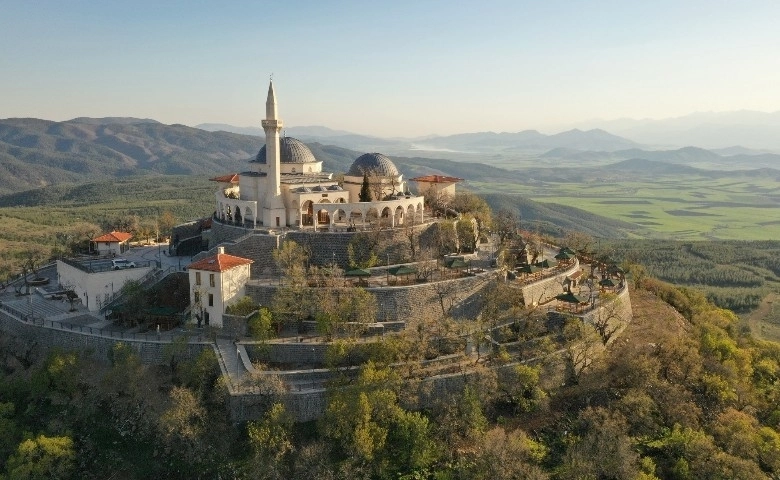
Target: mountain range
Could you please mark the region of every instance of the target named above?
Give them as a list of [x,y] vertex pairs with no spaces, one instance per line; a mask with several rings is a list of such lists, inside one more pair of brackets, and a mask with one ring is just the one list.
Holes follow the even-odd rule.
[[744,110],[729,112],[699,112],[679,117],[663,119],[642,119],[592,120],[575,124],[574,127],[586,129],[600,128],[642,144],[658,147],[679,147],[693,145],[710,149],[719,149],[740,146],[755,150],[766,150],[780,152],[780,112],[764,112]]
[[[73,183],[139,175],[213,175],[246,170],[246,163],[263,145],[263,138],[222,131],[212,132],[182,125],[167,125],[148,119],[114,117],[100,119],[80,118],[62,122],[19,118],[0,120],[0,193],[11,193],[51,184]],[[544,152],[524,157],[531,166],[492,162],[491,153],[478,155],[479,161],[466,162],[418,155],[421,150],[390,155],[407,178],[427,174],[447,174],[478,182],[523,182],[532,171],[536,177],[561,174],[563,166],[584,175],[604,175],[610,165],[628,160],[645,160],[634,164],[634,172],[642,165],[647,172],[659,168],[659,162],[713,170],[780,168],[780,155],[741,149],[726,150],[730,155],[693,147],[670,150],[646,150],[604,131],[570,131],[548,136],[532,131],[513,133],[474,133],[424,139],[430,145],[460,149],[477,148],[489,151],[534,148],[545,148]],[[366,141],[372,137],[346,135],[342,132],[318,127],[305,127],[309,132],[332,135],[329,141],[317,136],[312,137],[323,141],[314,142],[299,134],[328,171],[345,172],[357,156],[373,149],[345,147],[334,141],[348,139]],[[390,138],[388,145],[399,140]],[[601,148],[607,143],[613,148]],[[505,159],[513,156],[502,154]]]

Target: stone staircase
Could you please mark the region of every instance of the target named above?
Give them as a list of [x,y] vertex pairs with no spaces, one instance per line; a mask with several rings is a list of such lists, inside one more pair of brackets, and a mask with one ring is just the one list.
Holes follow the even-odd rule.
[[239,384],[243,376],[247,371],[242,360],[238,359],[242,352],[244,357],[247,355],[245,351],[241,352],[244,349],[243,345],[236,345],[231,339],[225,338],[217,338],[216,342],[218,351],[226,371],[234,385]]

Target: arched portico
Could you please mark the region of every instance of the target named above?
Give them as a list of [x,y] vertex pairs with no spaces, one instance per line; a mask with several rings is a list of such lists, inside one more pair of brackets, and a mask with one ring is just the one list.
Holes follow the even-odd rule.
[[338,224],[344,221],[344,228],[356,227],[364,227],[373,222],[380,222],[384,225],[394,227],[402,225],[406,222],[422,223],[424,201],[422,197],[400,197],[394,200],[375,202],[337,203],[322,202],[313,204],[313,210],[317,212],[325,211],[329,214],[330,230],[335,230]]

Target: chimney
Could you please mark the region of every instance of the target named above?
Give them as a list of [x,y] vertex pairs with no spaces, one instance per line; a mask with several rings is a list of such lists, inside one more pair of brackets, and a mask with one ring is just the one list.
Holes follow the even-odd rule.
[[224,246],[219,246],[217,249],[217,254],[225,254]]

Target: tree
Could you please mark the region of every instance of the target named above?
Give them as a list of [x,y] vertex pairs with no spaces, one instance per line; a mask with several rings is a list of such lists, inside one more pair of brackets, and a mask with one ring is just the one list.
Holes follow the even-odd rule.
[[361,367],[359,375],[351,385],[333,389],[328,392],[326,410],[319,423],[319,429],[324,437],[333,441],[346,456],[354,458],[358,463],[379,465],[383,462],[375,461],[384,456],[389,434],[404,411],[398,406],[399,376],[389,367],[377,367],[373,362],[369,361]]
[[456,232],[458,240],[459,250],[461,252],[466,252],[470,253],[476,251],[477,242],[479,238],[479,234],[478,223],[471,214],[464,214],[456,221]]
[[502,393],[503,400],[514,408],[516,413],[521,413],[530,412],[536,409],[546,396],[546,393],[539,387],[540,373],[540,368],[532,366],[524,365],[520,364],[512,367],[507,367],[503,368],[498,371],[498,379],[499,387]]
[[161,416],[159,422],[159,429],[164,442],[164,446],[169,458],[180,460],[183,466],[187,466],[194,469],[201,462],[209,447],[208,443],[205,438],[207,417],[207,413],[200,400],[192,391],[184,387],[175,386],[171,389],[170,396],[171,405]]
[[459,465],[461,472],[460,478],[469,478],[477,480],[544,480],[550,477],[537,465],[544,459],[547,449],[541,444],[531,439],[521,430],[507,431],[501,427],[494,427],[483,434],[479,440],[474,453]]
[[519,215],[507,209],[502,209],[494,214],[492,221],[492,231],[498,235],[500,243],[504,243],[517,237],[521,224]]
[[575,317],[570,317],[566,319],[562,332],[562,335],[565,342],[564,359],[565,365],[567,372],[567,383],[577,384],[582,373],[591,366],[598,349],[602,345],[601,339],[592,326],[583,324],[579,318]]
[[176,225],[177,221],[176,217],[168,210],[164,210],[157,220],[157,225],[161,236],[166,237],[170,237],[173,227]]
[[362,185],[359,194],[359,202],[372,202],[372,195],[370,187],[369,180],[367,172],[364,172]]
[[491,228],[492,212],[485,200],[469,192],[458,192],[455,196],[452,202],[452,208],[462,214],[468,213],[475,219],[476,223],[477,237],[482,238],[485,234]]
[[354,235],[350,241],[347,247],[350,268],[370,268],[376,265],[379,261],[376,250],[380,241],[376,236],[366,232],[361,232]]
[[273,257],[277,266],[286,278],[289,283],[295,284],[302,283],[306,273],[306,263],[308,260],[308,256],[304,248],[295,242],[291,241],[284,241],[280,248],[273,251]]
[[51,437],[41,434],[36,437],[22,441],[13,455],[9,457],[6,466],[6,470],[10,479],[18,480],[35,479],[67,479],[72,477],[76,464],[76,454],[73,441],[69,436],[57,436]]
[[293,419],[288,415],[283,404],[279,403],[274,403],[261,420],[248,422],[247,432],[251,449],[253,453],[252,466],[254,471],[265,471],[261,478],[288,478],[283,460],[295,449],[292,436]]
[[593,326],[600,337],[604,345],[607,345],[614,335],[620,331],[625,325],[625,320],[621,317],[622,307],[622,301],[613,294],[602,294],[600,298],[600,305],[592,318]]

